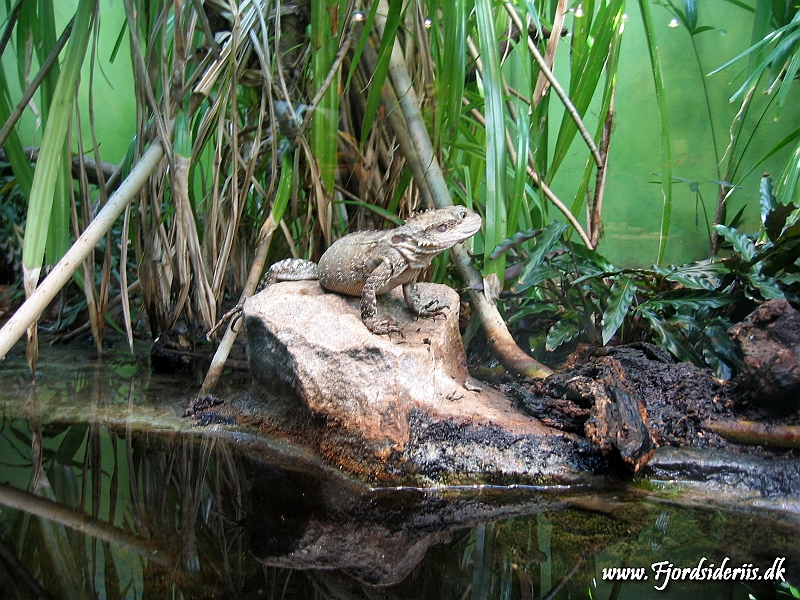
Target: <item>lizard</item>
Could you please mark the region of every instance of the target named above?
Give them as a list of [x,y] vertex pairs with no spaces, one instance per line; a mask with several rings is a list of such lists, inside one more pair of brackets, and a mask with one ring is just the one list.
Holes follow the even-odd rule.
[[[421,297],[417,284],[420,273],[429,266],[434,257],[475,234],[481,227],[482,221],[479,215],[462,206],[453,206],[419,213],[395,229],[359,231],[349,234],[334,242],[323,254],[318,263],[302,259],[286,259],[273,264],[258,285],[256,292],[277,281],[318,280],[321,286],[328,291],[361,298],[360,309],[362,323],[374,334],[383,335],[401,331],[394,321],[377,317],[377,297],[399,286],[403,287],[404,298],[409,308],[418,316],[436,316],[450,307],[437,299],[429,300]],[[240,304],[222,318],[242,310]]]

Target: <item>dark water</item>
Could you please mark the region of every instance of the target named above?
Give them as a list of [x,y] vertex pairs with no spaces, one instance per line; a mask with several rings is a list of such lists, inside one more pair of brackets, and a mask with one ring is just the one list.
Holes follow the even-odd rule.
[[[31,384],[19,355],[0,366],[0,598],[715,598],[795,598],[800,580],[800,517],[793,512],[704,504],[668,482],[609,482],[592,488],[530,487],[370,488],[331,469],[293,447],[221,426],[194,428],[180,417],[195,384],[194,380],[153,376],[145,362],[118,351],[98,362],[89,347],[45,351],[36,384]],[[610,569],[634,568],[624,574],[648,578],[642,581],[609,581]]]

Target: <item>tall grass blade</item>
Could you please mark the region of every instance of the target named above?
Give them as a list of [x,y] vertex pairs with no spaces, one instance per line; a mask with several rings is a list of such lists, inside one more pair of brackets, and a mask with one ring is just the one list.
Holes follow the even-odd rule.
[[359,38],[359,41],[354,50],[350,68],[343,89],[349,89],[352,79],[358,67],[365,47],[369,42],[369,35],[374,24],[375,15],[379,4],[375,2],[370,9],[365,19],[361,18],[356,19],[359,21],[364,21],[362,32]]
[[[311,127],[312,140],[311,145],[313,156],[317,163],[321,188],[317,190],[317,217],[327,243],[331,243],[331,220],[332,216],[330,208],[338,162],[337,152],[338,146],[339,108],[339,76],[337,73],[314,114]],[[338,46],[338,34],[339,4],[334,0],[312,0],[311,7],[312,21],[311,25],[313,54],[312,59],[312,78],[316,89],[320,88],[327,77],[336,55]]]
[[[770,31],[772,12],[772,0],[756,0],[751,37],[751,46],[756,46],[760,42],[766,38]],[[751,74],[755,72],[758,64],[763,61],[765,48],[760,47],[750,55],[748,71]]]
[[514,176],[512,193],[509,205],[508,216],[510,228],[527,229],[532,227],[530,212],[527,208],[526,191],[528,181],[527,172],[527,165],[530,148],[530,118],[529,111],[523,106],[517,106],[516,131],[517,144],[516,153],[516,163],[514,167]]
[[504,107],[504,85],[496,39],[491,0],[476,0],[477,25],[481,47],[481,58],[483,62],[483,85],[486,125],[486,165],[485,206],[486,212],[484,262],[484,276],[494,272],[503,283],[505,268],[505,254],[491,259],[491,251],[507,237],[506,190],[505,112]]
[[402,21],[402,2],[391,2],[389,6],[389,12],[386,16],[386,24],[378,53],[376,67],[371,79],[366,105],[364,117],[362,124],[360,146],[364,146],[372,130],[381,100],[381,93],[386,80],[392,51],[397,31]]
[[[72,112],[76,85],[85,54],[95,8],[95,0],[80,0],[72,36],[68,44],[65,58],[54,94],[52,104],[54,108],[50,111],[32,184],[23,249],[23,265],[29,269],[38,269],[43,261],[51,219],[54,199],[59,177],[63,177],[64,158],[67,141],[67,131]],[[54,262],[59,256],[47,257]],[[63,202],[67,199],[61,197],[58,201]]]
[[[623,16],[624,0],[611,0],[608,4],[600,7],[591,28],[591,40],[584,40],[583,45],[573,49],[573,60],[570,82],[569,96],[580,118],[585,116],[605,68],[612,43],[619,31]],[[548,179],[551,180],[567,155],[578,128],[571,116],[565,113],[561,122],[551,163]],[[589,14],[589,9],[584,2],[583,15]]]
[[[34,170],[30,165],[30,161],[25,153],[17,132],[15,128],[11,128],[3,145],[6,151],[8,159],[21,191],[26,199],[30,198]],[[10,116],[12,108],[4,64],[0,63],[0,119],[5,123]]]
[[663,202],[657,263],[661,264],[663,260],[670,227],[672,204],[672,173],[671,140],[666,94],[653,21],[649,2],[645,0],[639,0],[645,35],[647,41],[658,104],[661,135],[661,173]]
[[800,181],[800,145],[797,145],[794,149],[782,172],[776,188],[776,194],[780,202],[787,204],[791,204],[800,205],[800,187],[798,184]]
[[[57,173],[49,224],[46,237],[45,254],[52,265],[60,258],[69,246],[70,210],[69,202],[71,195],[70,153],[67,143],[61,145],[59,166]],[[48,59],[47,54],[49,49],[57,47],[54,6],[52,1],[39,0],[35,26],[38,31],[39,42],[36,46],[39,62],[43,67]],[[42,120],[46,128],[52,111],[60,111],[60,105],[54,102],[61,72],[57,61],[46,75],[41,86],[41,100]],[[67,37],[71,37],[70,31]]]
[[[616,89],[617,75],[622,37],[622,27],[618,27],[617,34],[612,38],[606,65],[606,75],[601,106],[598,112],[598,123],[595,135],[595,139],[599,146],[603,147],[603,137],[606,130],[608,119],[613,116],[612,108]],[[571,209],[573,214],[581,214],[584,204],[587,200],[588,192],[593,173],[597,173],[600,180],[608,173],[608,139],[606,139],[606,145],[603,157],[603,165],[595,171],[596,165],[592,157],[587,158],[582,178],[572,203]],[[597,181],[589,223],[586,224],[592,239],[592,247],[596,247],[600,233],[597,228],[601,214],[603,186],[601,181]]]
[[466,0],[446,0],[441,3],[441,20],[442,30],[440,55],[437,66],[436,91],[436,113],[433,144],[438,148],[446,137],[454,136],[460,120],[466,73],[466,25],[467,13]]

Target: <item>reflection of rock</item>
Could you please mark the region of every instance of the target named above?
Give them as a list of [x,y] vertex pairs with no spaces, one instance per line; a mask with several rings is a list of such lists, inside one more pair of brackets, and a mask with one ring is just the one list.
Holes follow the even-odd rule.
[[251,550],[260,561],[271,566],[298,569],[339,569],[361,581],[373,585],[388,585],[402,581],[423,558],[428,547],[441,542],[450,536],[444,531],[427,532],[404,528],[408,525],[397,513],[406,512],[413,515],[419,503],[412,498],[406,506],[379,507],[380,499],[366,497],[362,490],[349,489],[343,481],[325,476],[318,472],[306,472],[282,468],[254,460],[249,499],[248,526]]
[[262,429],[287,431],[313,443],[324,457],[354,472],[380,475],[422,472],[435,475],[495,473],[534,476],[570,474],[566,462],[577,459],[572,436],[551,429],[517,411],[505,397],[489,387],[479,392],[468,389],[465,355],[458,328],[458,295],[444,285],[420,284],[421,296],[442,298],[453,308],[443,317],[418,319],[410,313],[398,288],[379,302],[379,317],[396,320],[405,338],[372,335],[363,325],[358,312],[359,299],[324,293],[316,282],[279,283],[248,299],[244,308],[246,339],[254,383],[249,392],[231,404],[238,419],[257,423]]
[[[266,566],[303,571],[334,598],[426,597],[407,579],[434,545],[465,537],[470,527],[484,526],[496,552],[487,564],[506,559],[518,564],[521,584],[524,569],[539,571],[539,562],[549,563],[548,555],[537,557],[538,524],[546,524],[553,568],[582,562],[581,557],[621,551],[615,566],[638,549],[633,565],[652,555],[652,546],[661,544],[659,560],[670,558],[680,543],[682,556],[708,556],[712,548],[740,562],[770,565],[775,556],[787,556],[787,578],[800,573],[796,549],[800,523],[796,503],[798,480],[797,467],[764,460],[730,455],[711,457],[705,452],[663,449],[652,460],[654,476],[663,482],[652,487],[629,486],[601,477],[586,477],[582,486],[529,487],[469,486],[431,488],[368,488],[334,470],[299,457],[291,461],[256,437],[246,447],[237,439],[235,454],[243,459],[246,482],[246,529],[253,557]],[[401,590],[376,590],[374,586],[390,586],[406,581]],[[763,511],[772,507],[784,513],[778,518]],[[442,573],[429,565],[437,558],[427,555],[428,572]],[[676,484],[675,479],[693,482],[684,488]],[[775,485],[765,496],[758,488]],[[716,521],[712,537],[708,527]],[[491,523],[502,522],[495,530]]]
[[[448,541],[454,532],[485,522],[531,515],[545,508],[553,510],[563,506],[567,497],[553,498],[546,490],[474,489],[455,490],[442,494],[434,490],[425,491],[416,488],[372,490],[354,485],[341,477],[314,469],[307,470],[297,464],[289,468],[273,466],[258,459],[250,461],[247,528],[250,548],[254,556],[265,565],[291,569],[340,572],[370,586],[388,586],[402,582],[423,559],[429,547]],[[334,582],[326,576],[327,586]],[[336,585],[347,585],[346,579]]]
[[751,403],[776,413],[787,414],[797,409],[800,404],[800,314],[786,300],[773,300],[763,304],[743,321],[730,329],[729,333],[743,355],[743,368],[736,380],[741,390],[746,390]]
[[[723,451],[708,452],[690,448],[660,448],[648,466],[649,473],[658,479],[685,482],[696,485],[695,492],[700,498],[704,493],[711,501],[719,501],[726,485],[735,490],[741,504],[747,499],[756,499],[756,503],[762,507],[773,505],[784,510],[791,510],[797,513],[800,507],[800,459],[789,457],[779,460]],[[699,483],[708,486],[703,488]]]

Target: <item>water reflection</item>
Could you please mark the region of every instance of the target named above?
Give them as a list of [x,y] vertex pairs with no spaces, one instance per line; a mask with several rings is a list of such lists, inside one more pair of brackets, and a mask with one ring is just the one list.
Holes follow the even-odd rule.
[[[783,577],[797,586],[800,575],[800,516],[787,512],[733,512],[614,481],[578,489],[550,487],[369,488],[280,441],[219,427],[195,428],[181,418],[188,384],[155,378],[133,358],[112,358],[101,364],[77,355],[43,364],[37,386],[19,376],[25,362],[0,375],[0,598],[428,598],[691,598],[770,598],[791,590],[766,581],[672,581],[660,592],[651,565],[662,561],[680,568],[723,563],[735,568],[750,564],[764,572],[778,557],[785,557]],[[641,568],[648,581],[603,580],[604,569]]]
[[[386,598],[450,598],[625,597],[684,597],[701,592],[708,597],[773,597],[777,587],[759,582],[672,582],[664,593],[655,591],[651,563],[666,560],[678,566],[695,566],[701,557],[718,564],[726,555],[733,566],[751,563],[766,569],[776,556],[787,556],[785,577],[798,581],[798,520],[675,505],[612,488],[596,491],[524,488],[371,490],[303,457],[288,459],[277,446],[242,437],[235,444],[217,436],[183,432],[162,433],[127,430],[121,426],[5,418],[0,433],[3,482],[0,491],[0,586],[6,598],[163,598],[167,597]],[[604,567],[647,567],[650,582],[603,582]]]

